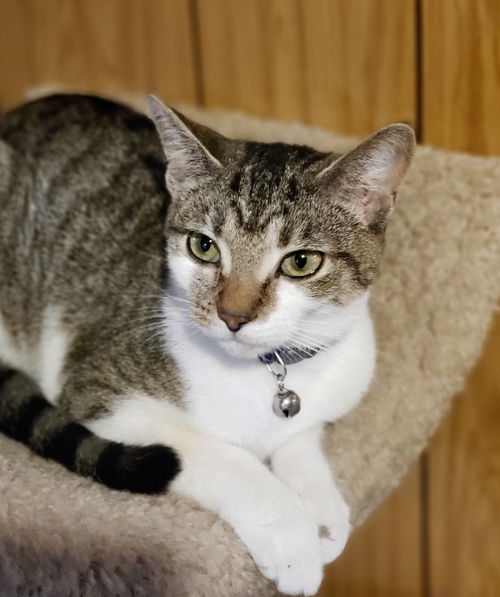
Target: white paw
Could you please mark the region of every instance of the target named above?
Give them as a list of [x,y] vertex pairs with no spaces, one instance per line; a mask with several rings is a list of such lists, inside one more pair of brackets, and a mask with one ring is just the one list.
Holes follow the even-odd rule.
[[321,548],[316,525],[306,517],[303,511],[298,507],[292,510],[288,507],[286,513],[282,512],[279,519],[263,521],[256,524],[246,524],[236,530],[247,546],[255,562],[264,576],[274,581],[279,591],[289,595],[314,595],[318,590],[322,580],[323,560]]
[[347,542],[351,529],[349,508],[341,495],[336,492],[333,496],[329,491],[324,494],[316,495],[301,495],[304,510],[317,522],[322,554],[322,559],[325,564],[329,563],[336,559],[343,551]]

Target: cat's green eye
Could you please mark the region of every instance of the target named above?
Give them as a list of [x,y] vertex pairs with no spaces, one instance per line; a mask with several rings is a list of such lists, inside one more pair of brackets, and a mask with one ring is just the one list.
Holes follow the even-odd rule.
[[193,256],[202,261],[210,263],[217,263],[220,259],[220,252],[215,242],[207,236],[201,233],[191,232],[188,237],[188,247]]
[[319,268],[323,261],[323,256],[321,253],[313,251],[298,251],[288,256],[281,262],[281,272],[288,276],[295,278],[309,276],[315,273]]

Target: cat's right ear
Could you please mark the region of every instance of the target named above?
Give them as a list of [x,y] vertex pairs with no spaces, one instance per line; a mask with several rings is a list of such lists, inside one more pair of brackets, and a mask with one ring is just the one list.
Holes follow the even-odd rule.
[[[148,98],[151,115],[159,136],[167,160],[166,183],[168,189],[173,196],[183,195],[191,190],[198,188],[208,179],[216,174],[221,167],[221,163],[208,149],[195,133],[194,126],[205,129],[199,125],[195,125],[186,118],[165,105],[151,94]],[[187,125],[192,123],[193,127]]]
[[351,151],[341,157],[335,156],[327,158],[325,167],[317,174],[316,183],[325,194],[341,205],[365,225],[383,222],[392,209],[398,188],[411,162],[415,149],[415,136],[412,128],[405,124],[397,123],[382,128]]

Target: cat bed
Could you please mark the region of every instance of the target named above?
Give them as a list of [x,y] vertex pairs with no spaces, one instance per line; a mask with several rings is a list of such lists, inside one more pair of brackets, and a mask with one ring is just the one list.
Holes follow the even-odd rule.
[[[325,447],[353,513],[353,523],[358,525],[399,482],[409,463],[419,455],[478,356],[500,292],[500,159],[475,157],[420,147],[401,191],[388,231],[387,246],[381,275],[373,287],[371,302],[378,338],[378,368],[371,390],[359,408],[326,430]],[[273,586],[260,575],[239,539],[219,517],[173,495],[146,497],[112,491],[72,474],[56,464],[42,460],[17,443],[0,436],[0,597],[38,595],[54,597],[112,597],[273,596]],[[264,140],[280,140],[312,145],[324,150],[344,151],[353,145],[353,140],[302,126],[266,122],[239,115],[185,110],[190,116],[230,136]]]

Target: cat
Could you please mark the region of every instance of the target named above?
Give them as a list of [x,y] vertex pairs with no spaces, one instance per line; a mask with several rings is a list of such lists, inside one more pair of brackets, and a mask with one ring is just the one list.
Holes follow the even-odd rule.
[[[154,494],[169,489],[219,513],[239,534],[262,573],[285,593],[314,595],[321,581],[323,566],[341,554],[350,532],[349,510],[320,447],[323,423],[337,420],[356,406],[369,386],[375,364],[375,343],[368,306],[369,288],[379,269],[387,221],[401,181],[411,161],[415,143],[412,129],[400,123],[382,129],[345,155],[323,153],[304,146],[230,140],[150,98],[151,119],[117,103],[91,96],[55,95],[25,104],[0,118],[0,332],[0,388],[0,430],[70,469],[118,489]],[[41,392],[19,396],[8,390],[18,370],[36,381]]]

